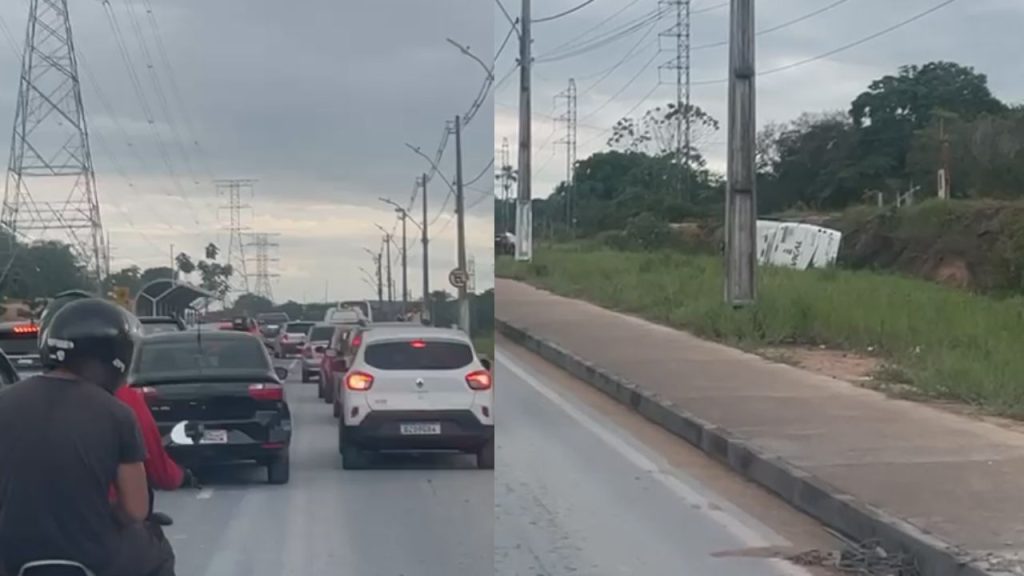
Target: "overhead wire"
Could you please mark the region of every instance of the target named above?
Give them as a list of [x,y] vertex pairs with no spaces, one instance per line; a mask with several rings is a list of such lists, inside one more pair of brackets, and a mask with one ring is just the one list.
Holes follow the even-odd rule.
[[576,12],[593,3],[596,0],[584,0],[582,3],[574,7],[553,15],[547,17],[537,18],[532,20],[532,23],[542,23],[552,21],[558,19]]
[[551,49],[551,52],[556,52],[580,40],[592,32],[596,31],[615,18],[633,6],[639,3],[642,0],[632,0],[594,26],[586,30],[580,34],[562,43]]
[[[851,0],[837,0],[830,4],[795,18],[756,32],[755,36],[761,36],[775,32],[789,27],[812,18],[829,11],[849,2]],[[696,51],[719,47],[725,47],[729,44],[728,40],[727,40],[692,46],[691,50]]]
[[665,13],[665,9],[658,9],[630,24],[604,37],[598,38],[567,51],[539,56],[536,60],[537,63],[543,63],[559,61],[578,56],[604,47],[629,36],[636,32],[641,30],[649,24],[658,21]]

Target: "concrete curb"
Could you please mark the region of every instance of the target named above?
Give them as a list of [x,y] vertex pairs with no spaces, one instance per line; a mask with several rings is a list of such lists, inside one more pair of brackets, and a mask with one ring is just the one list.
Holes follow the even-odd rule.
[[495,321],[499,332],[509,339],[636,411],[647,419],[688,442],[745,477],[767,489],[797,509],[856,541],[879,540],[887,550],[904,552],[916,558],[921,574],[929,576],[996,576],[997,572],[989,572],[972,562],[968,554],[904,521],[865,503],[782,459],[768,455],[726,430],[707,422],[621,378],[613,375],[554,343],[540,338],[496,316]]

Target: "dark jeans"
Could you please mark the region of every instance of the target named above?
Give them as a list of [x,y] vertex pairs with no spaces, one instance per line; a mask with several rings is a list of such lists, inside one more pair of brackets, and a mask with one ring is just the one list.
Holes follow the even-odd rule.
[[121,535],[121,545],[118,557],[110,568],[97,576],[175,576],[175,558],[173,550],[161,527],[149,522],[125,528]]

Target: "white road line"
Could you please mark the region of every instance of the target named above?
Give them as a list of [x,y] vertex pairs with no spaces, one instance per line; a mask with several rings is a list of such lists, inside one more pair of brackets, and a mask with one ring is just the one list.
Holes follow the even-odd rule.
[[198,499],[210,499],[214,492],[214,488],[202,488],[199,492],[196,497]]
[[[727,507],[735,507],[722,501],[717,502],[699,493],[672,474],[666,472],[649,457],[614,433],[609,427],[595,420],[577,408],[567,399],[545,385],[499,349],[495,351],[498,363],[511,371],[632,463],[658,480],[686,503],[699,506],[699,511],[748,546],[753,548],[791,544],[779,535],[774,533],[767,535],[760,533],[726,511]],[[811,576],[809,572],[788,562],[775,559],[769,561],[784,573],[794,576]]]

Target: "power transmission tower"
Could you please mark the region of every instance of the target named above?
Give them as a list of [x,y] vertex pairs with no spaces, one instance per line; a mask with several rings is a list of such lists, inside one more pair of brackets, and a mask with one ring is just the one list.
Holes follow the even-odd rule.
[[513,208],[512,186],[516,179],[516,171],[510,163],[510,151],[508,138],[503,138],[500,153],[500,158],[499,171],[495,178],[500,182],[502,204],[501,204],[503,224],[503,231],[508,232],[513,232],[512,220]]
[[[104,235],[75,53],[67,0],[29,0],[29,14],[3,204],[0,213],[0,227],[11,235],[11,261],[15,258],[13,240],[18,236],[29,237],[56,230],[62,233],[98,281],[109,272],[109,256]],[[2,262],[0,271],[5,270],[11,262]]]
[[575,182],[574,177],[577,155],[576,157],[578,124],[577,103],[577,90],[575,80],[570,78],[567,90],[557,95],[555,99],[566,99],[566,111],[563,115],[559,116],[557,120],[566,124],[566,136],[557,142],[566,145],[566,203],[565,210],[566,226],[571,235],[574,235],[574,188]]
[[253,260],[255,264],[255,271],[254,294],[273,301],[273,292],[270,279],[280,276],[270,271],[270,264],[278,262],[279,258],[272,258],[269,251],[273,248],[278,248],[279,244],[269,241],[277,234],[259,233],[251,234],[252,241],[246,245],[255,248],[255,256]]
[[[663,32],[659,36],[673,39],[675,55],[672,60],[660,66],[659,70],[675,71],[676,98],[675,107],[675,146],[677,170],[677,184],[680,197],[684,199],[689,195],[690,172],[689,164],[692,134],[691,91],[691,0],[659,0],[659,7],[663,12],[673,10],[675,14],[675,24]],[[686,180],[685,188],[683,181],[684,176]]]
[[225,197],[227,203],[219,208],[229,211],[229,224],[224,228],[229,232],[230,238],[226,262],[231,265],[239,273],[240,283],[235,286],[236,291],[250,292],[250,287],[245,254],[245,246],[244,235],[250,229],[242,223],[242,212],[251,208],[249,204],[243,204],[242,199],[243,190],[247,191],[249,199],[253,197],[253,186],[256,180],[233,179],[229,180],[219,180],[215,182],[218,194]]

